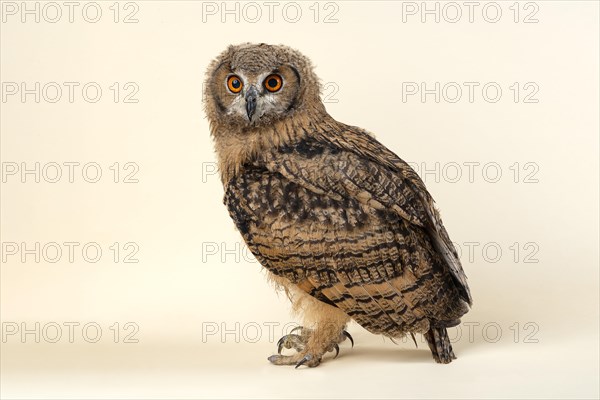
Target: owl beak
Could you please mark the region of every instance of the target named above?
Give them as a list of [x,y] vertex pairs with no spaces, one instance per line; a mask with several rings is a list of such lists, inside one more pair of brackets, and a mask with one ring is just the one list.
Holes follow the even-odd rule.
[[257,100],[258,94],[258,92],[255,86],[250,86],[250,87],[247,91],[245,96],[246,102],[246,108],[248,119],[251,121],[256,109]]

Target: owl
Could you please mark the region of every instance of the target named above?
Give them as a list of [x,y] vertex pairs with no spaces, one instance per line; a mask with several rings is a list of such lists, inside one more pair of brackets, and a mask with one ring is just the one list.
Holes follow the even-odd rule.
[[354,342],[345,328],[352,319],[370,332],[394,339],[410,335],[423,334],[437,363],[449,363],[455,358],[446,328],[457,325],[473,301],[461,263],[432,199],[423,182],[410,166],[365,130],[336,121],[327,112],[320,98],[320,84],[310,60],[299,52],[287,46],[245,43],[230,46],[210,64],[206,76],[204,102],[217,157],[220,176],[224,189],[224,204],[248,247],[278,288],[284,290],[292,303],[292,309],[302,316],[302,325],[279,340],[276,353],[267,359],[275,365],[318,366],[328,352],[339,353],[339,344],[346,340]]

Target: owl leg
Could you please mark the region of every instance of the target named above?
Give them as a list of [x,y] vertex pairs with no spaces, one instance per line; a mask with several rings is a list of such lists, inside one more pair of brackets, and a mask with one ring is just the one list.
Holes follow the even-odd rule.
[[[305,292],[296,288],[287,292],[293,304],[294,310],[303,314],[304,326],[295,329],[288,335],[282,337],[278,343],[278,354],[273,355],[268,358],[270,362],[276,365],[294,365],[298,367],[302,365],[313,367],[318,366],[327,352],[336,352],[336,357],[339,352],[339,344],[348,338],[353,343],[352,337],[345,330],[346,325],[351,318],[339,309],[316,299]],[[294,349],[296,353],[289,356],[280,354],[283,348]]]

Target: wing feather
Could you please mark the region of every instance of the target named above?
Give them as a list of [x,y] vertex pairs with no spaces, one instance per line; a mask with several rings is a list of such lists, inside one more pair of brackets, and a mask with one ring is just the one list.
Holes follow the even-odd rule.
[[265,156],[266,167],[273,173],[277,173],[313,192],[338,200],[350,197],[377,210],[392,210],[401,218],[416,226],[424,228],[428,232],[435,248],[442,257],[458,288],[462,297],[467,303],[472,304],[472,299],[466,277],[456,251],[449,237],[433,200],[421,179],[409,165],[367,133],[357,128],[343,125],[344,129],[340,129],[317,133],[315,138],[307,139],[283,151],[274,151]]

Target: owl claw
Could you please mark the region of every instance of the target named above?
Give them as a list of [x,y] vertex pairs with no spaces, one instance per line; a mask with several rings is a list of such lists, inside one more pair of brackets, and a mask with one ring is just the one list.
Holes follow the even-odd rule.
[[336,343],[331,350],[329,351],[331,351],[335,350],[336,352],[335,357],[334,355],[334,360],[339,354],[339,347]]
[[342,335],[346,337],[350,340],[351,344],[352,349],[354,346],[354,341],[351,335],[345,330],[343,330],[342,333]]
[[313,355],[307,354],[296,364],[295,369],[296,369],[308,361],[312,360],[312,356]]
[[289,349],[293,347],[298,351],[302,350],[305,344],[300,335],[292,334],[288,334],[279,339],[277,346],[278,350],[278,354],[281,354],[283,348]]
[[290,331],[290,334],[298,330],[302,331],[305,328],[302,326],[298,326],[294,328]]

